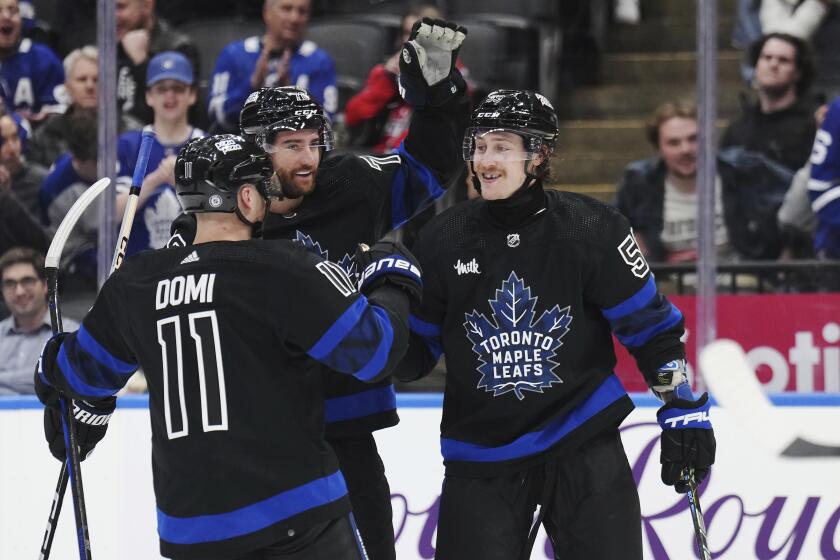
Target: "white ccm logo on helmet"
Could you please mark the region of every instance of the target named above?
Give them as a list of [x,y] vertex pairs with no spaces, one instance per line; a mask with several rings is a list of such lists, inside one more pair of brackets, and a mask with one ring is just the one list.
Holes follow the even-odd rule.
[[501,113],[497,112],[483,112],[477,114],[477,118],[483,118],[485,117],[490,118],[499,117]]
[[670,425],[672,428],[676,428],[681,421],[682,426],[687,426],[692,423],[698,422],[710,421],[709,413],[704,411],[695,412],[684,415],[671,418],[664,421],[665,423]]
[[408,261],[404,259],[392,257],[385,257],[369,264],[361,274],[359,280],[359,286],[363,285],[369,278],[377,272],[386,269],[396,269],[408,271],[410,274],[420,278],[421,274],[419,269]]

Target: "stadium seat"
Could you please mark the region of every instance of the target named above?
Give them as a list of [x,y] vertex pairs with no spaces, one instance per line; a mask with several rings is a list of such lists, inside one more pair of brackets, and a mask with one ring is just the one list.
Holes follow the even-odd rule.
[[206,86],[209,79],[212,74],[218,55],[227,44],[234,41],[261,34],[264,28],[262,20],[228,19],[212,18],[214,19],[198,19],[180,26],[180,30],[192,38],[199,52],[200,60],[200,79],[201,85]]
[[[512,15],[532,20],[549,20],[557,17],[559,2],[552,2],[544,0],[519,0],[515,2],[508,0],[446,0],[444,7],[448,14],[466,14],[491,13]],[[453,17],[454,21],[460,21]]]

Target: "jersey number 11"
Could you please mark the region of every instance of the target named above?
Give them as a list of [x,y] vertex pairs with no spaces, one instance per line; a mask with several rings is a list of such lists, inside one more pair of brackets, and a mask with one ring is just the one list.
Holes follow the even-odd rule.
[[[228,430],[228,423],[225,384],[218,324],[215,310],[188,313],[187,318],[190,334],[194,344],[200,393],[202,425],[204,432]],[[181,316],[175,315],[157,321],[157,334],[162,354],[162,368],[164,396],[164,405],[167,434],[170,440],[189,435],[189,430],[184,383],[184,369],[183,348],[181,332]]]

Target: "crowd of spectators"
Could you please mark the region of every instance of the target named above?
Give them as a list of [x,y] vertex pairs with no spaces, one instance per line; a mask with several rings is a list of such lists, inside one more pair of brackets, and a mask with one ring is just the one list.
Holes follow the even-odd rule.
[[[323,15],[324,6],[312,0],[265,0],[261,3],[185,2],[156,4],[155,0],[116,0],[118,144],[117,221],[121,218],[143,128],[153,129],[157,138],[142,187],[129,253],[165,245],[170,224],[181,209],[172,188],[175,155],[188,140],[206,134],[236,131],[239,111],[249,94],[259,87],[291,84],[308,89],[345,130],[345,144],[385,153],[395,149],[406,135],[412,112],[400,96],[396,81],[400,48],[417,18],[444,16],[437,3],[410,5],[386,24],[395,26],[380,59],[350,95],[339,100],[337,71],[331,54],[306,37],[313,11]],[[827,107],[811,89],[815,74],[809,41],[833,8],[834,0],[774,1],[739,1],[738,39],[744,50],[749,91],[721,138],[715,189],[715,241],[721,261],[813,257],[838,258],[835,211],[840,195],[836,170],[836,104],[825,128],[816,135]],[[69,0],[55,9],[67,27],[46,32],[28,0],[0,0],[0,254],[44,253],[58,224],[81,191],[97,179],[97,127],[99,51],[95,44],[95,1]],[[631,221],[643,252],[653,262],[691,262],[697,257],[697,115],[692,101],[673,101],[659,107],[651,117],[646,132],[656,156],[628,164],[614,202]],[[597,81],[597,57],[604,44],[596,9],[587,2],[569,2],[556,9],[564,50],[558,84],[561,90]],[[211,68],[194,37],[179,27],[199,8],[204,15],[262,17],[262,28],[221,47]],[[95,205],[85,213],[67,243],[60,267],[69,284],[95,289],[97,235],[101,209]],[[637,0],[609,1],[616,24],[637,24],[645,9]],[[31,291],[12,277],[3,289],[8,313],[16,303],[7,296]],[[27,331],[13,319],[0,336]],[[469,83],[467,67],[458,62]],[[17,260],[11,270],[25,266]]]

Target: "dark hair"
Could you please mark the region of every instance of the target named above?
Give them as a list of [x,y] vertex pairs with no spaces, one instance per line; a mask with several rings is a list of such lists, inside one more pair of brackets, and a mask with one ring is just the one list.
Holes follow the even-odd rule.
[[765,44],[771,39],[778,39],[786,42],[792,45],[795,50],[794,63],[800,75],[799,80],[796,85],[797,94],[800,95],[808,90],[813,80],[815,71],[813,59],[810,46],[804,40],[786,33],[773,32],[765,35],[750,46],[750,61],[753,68],[755,68]]
[[95,161],[97,157],[97,135],[98,129],[96,108],[83,108],[76,106],[72,106],[65,114],[65,131],[69,150],[73,157],[81,161]]
[[659,149],[659,134],[662,124],[671,119],[679,117],[682,118],[697,120],[697,108],[695,102],[689,98],[684,100],[672,101],[667,102],[657,107],[648,120],[646,124],[646,135],[648,140],[654,148]]
[[39,279],[45,280],[45,265],[44,256],[39,252],[34,249],[26,247],[13,247],[6,251],[0,258],[0,277],[1,279],[6,269],[16,264],[27,263],[32,265]]

